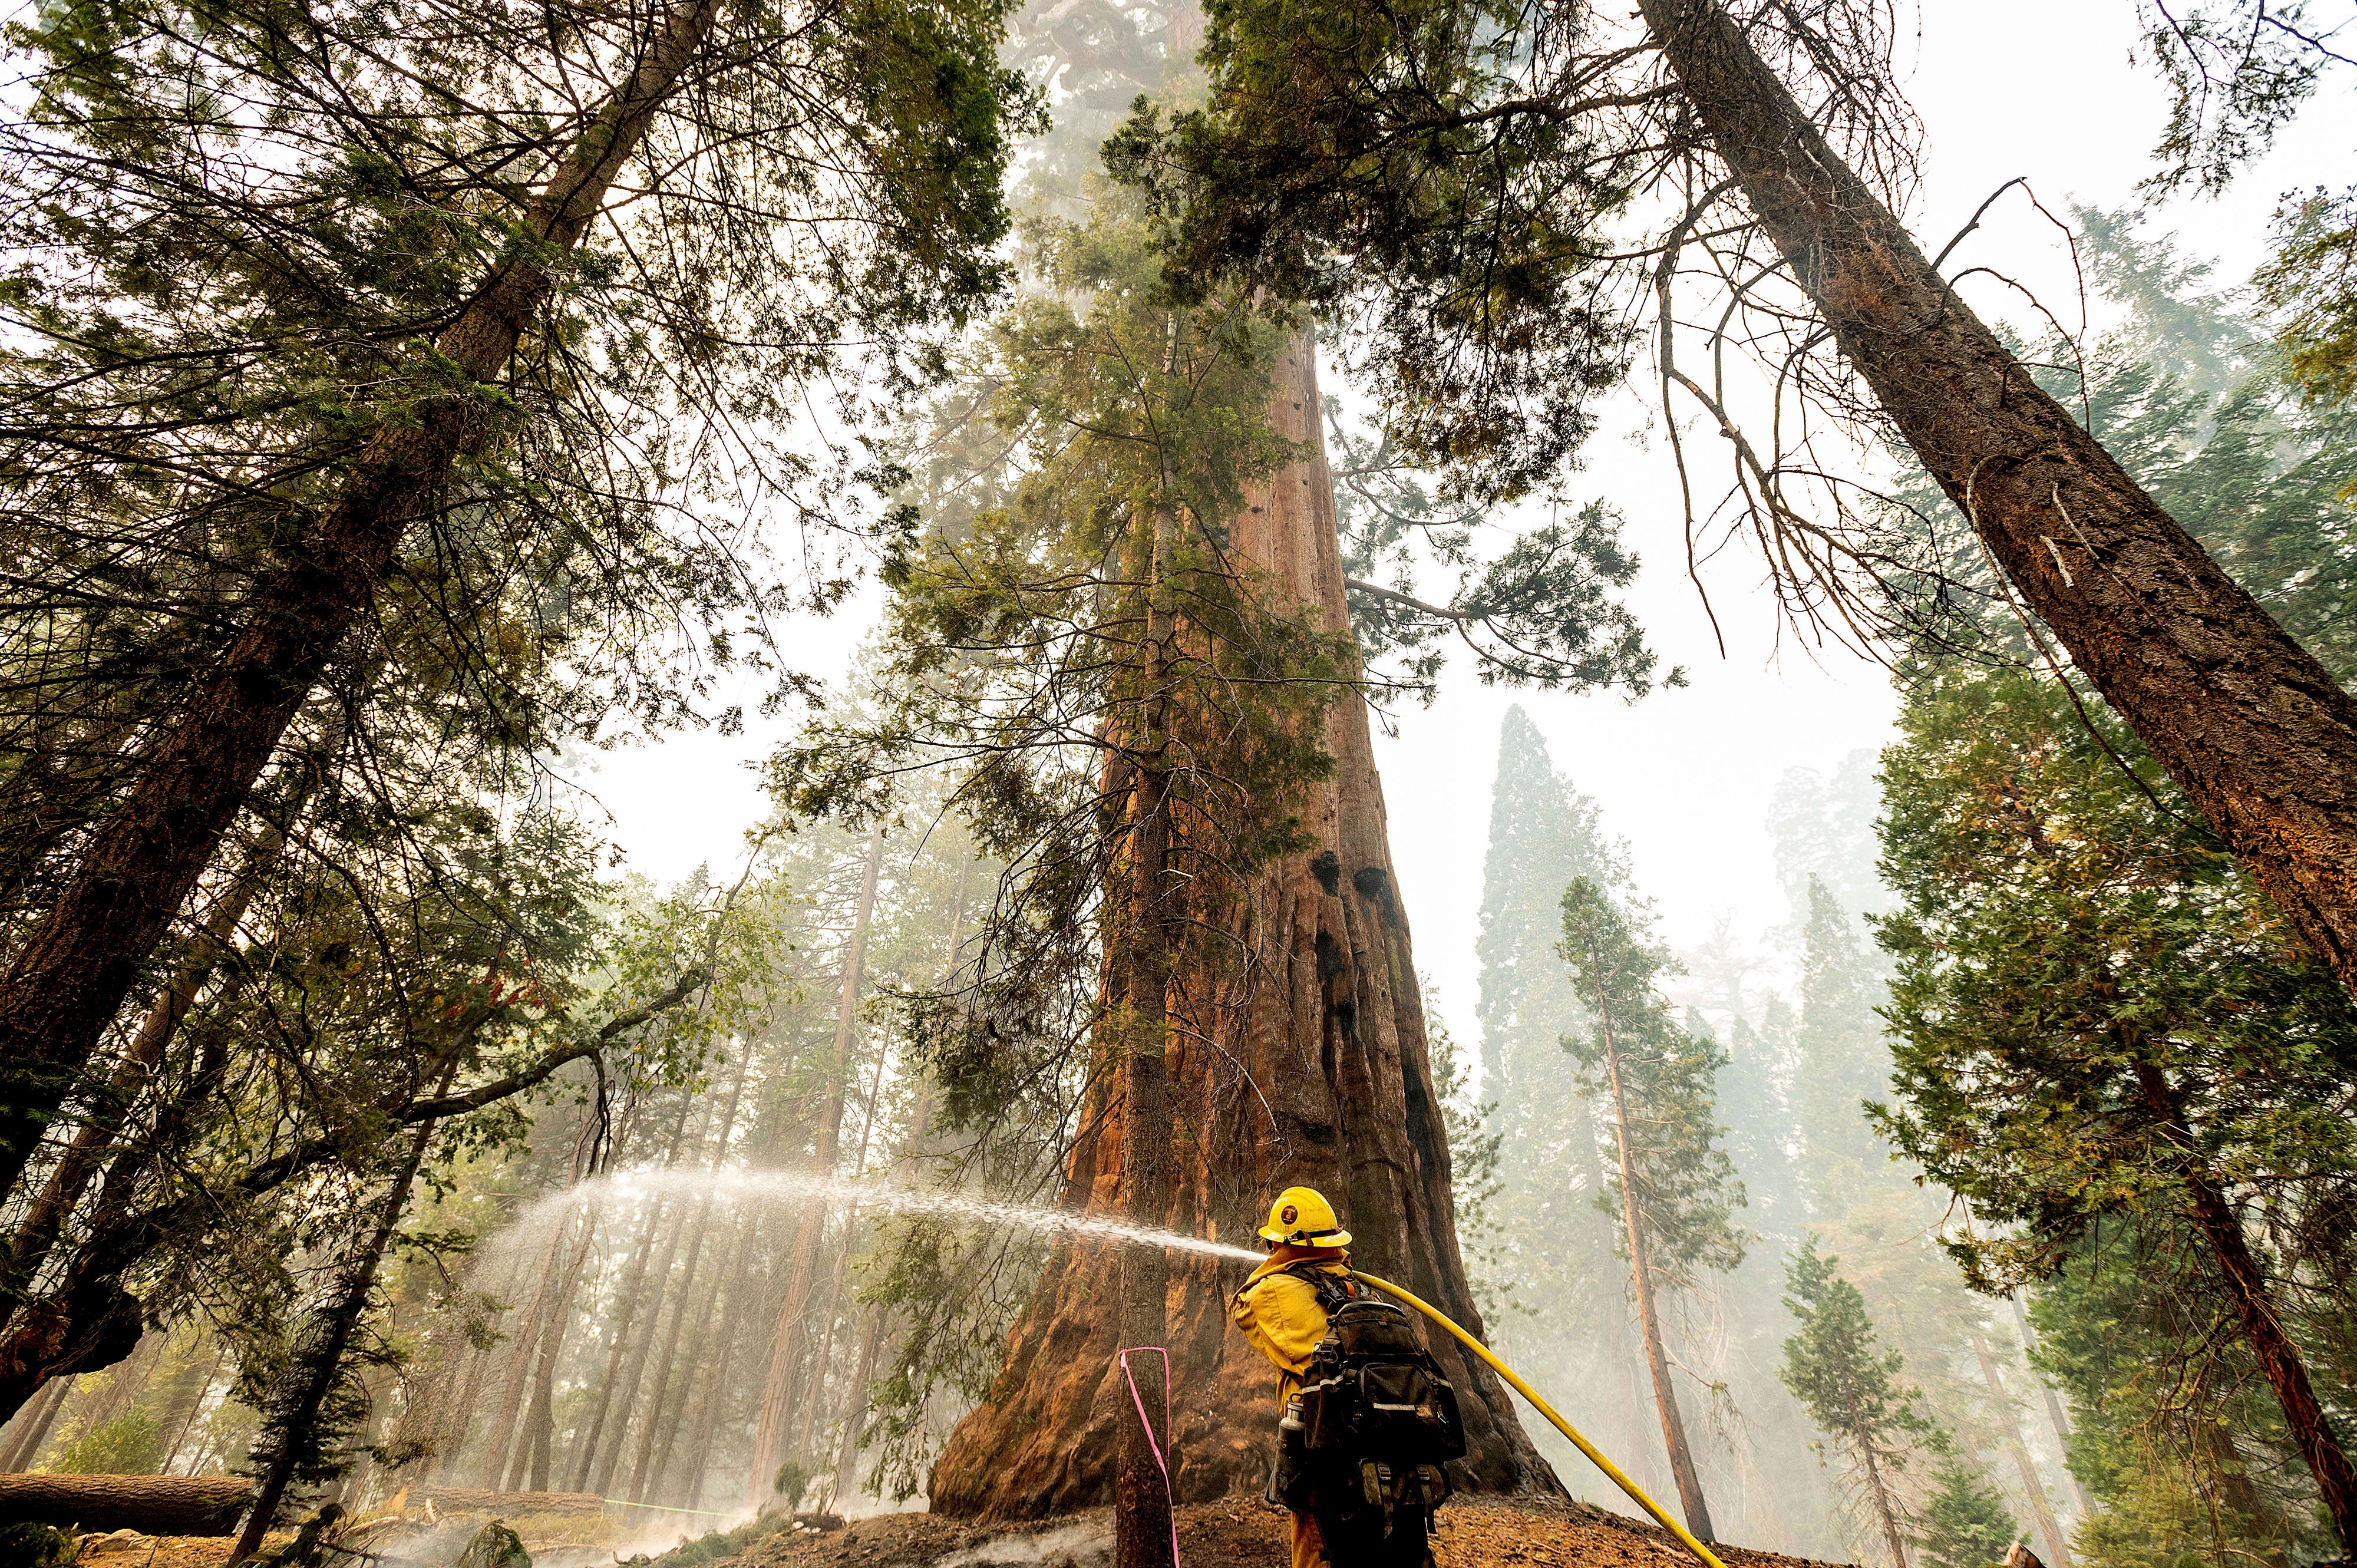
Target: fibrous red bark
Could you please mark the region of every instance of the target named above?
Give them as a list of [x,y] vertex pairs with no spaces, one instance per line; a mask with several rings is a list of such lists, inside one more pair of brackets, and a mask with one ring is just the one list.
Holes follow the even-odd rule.
[[[1248,1245],[1273,1193],[1296,1183],[1319,1188],[1341,1209],[1360,1266],[1406,1285],[1479,1335],[1482,1326],[1459,1260],[1446,1133],[1433,1080],[1406,919],[1393,873],[1384,810],[1364,705],[1347,697],[1329,710],[1325,740],[1339,767],[1298,804],[1302,823],[1318,846],[1257,871],[1236,932],[1248,961],[1219,982],[1207,1038],[1181,1031],[1169,1059],[1174,1126],[1169,1228]],[[1037,1517],[1103,1502],[1110,1496],[1123,1422],[1137,1423],[1114,1359],[1121,1326],[1106,1288],[1114,1264],[1098,1244],[1065,1243],[1053,1253],[1011,1337],[1005,1369],[991,1397],[953,1431],[931,1477],[936,1511],[1004,1519]],[[1171,1479],[1180,1502],[1259,1489],[1275,1451],[1275,1370],[1232,1328],[1226,1305],[1246,1266],[1172,1254],[1165,1302],[1172,1373]],[[1272,423],[1311,452],[1258,489],[1231,531],[1231,546],[1267,574],[1273,590],[1321,609],[1330,628],[1349,624],[1312,347],[1305,334],[1279,356]],[[1460,1392],[1469,1443],[1458,1479],[1475,1489],[1559,1495],[1562,1487],[1523,1433],[1506,1392],[1487,1370],[1436,1333],[1433,1349]],[[1123,1110],[1109,1081],[1067,1164],[1064,1206],[1114,1213],[1122,1185]]]

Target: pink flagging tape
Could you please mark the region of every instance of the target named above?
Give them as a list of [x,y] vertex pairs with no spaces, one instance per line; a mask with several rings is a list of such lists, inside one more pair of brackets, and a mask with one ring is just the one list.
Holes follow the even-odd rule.
[[1163,1449],[1157,1441],[1127,1359],[1132,1354],[1154,1353],[1163,1359],[1166,1432],[1169,1428],[1171,1378],[1168,1352],[1164,1347],[1138,1347],[1119,1350],[1117,1359],[1146,1434],[1149,1447],[1165,1482],[1171,1531],[1172,1561],[1175,1568],[1179,1563],[1175,1501],[1168,1467]]

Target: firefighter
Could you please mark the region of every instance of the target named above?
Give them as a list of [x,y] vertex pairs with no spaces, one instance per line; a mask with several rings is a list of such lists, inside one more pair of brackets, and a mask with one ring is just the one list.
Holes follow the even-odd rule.
[[[1231,1313],[1248,1340],[1279,1369],[1277,1405],[1280,1413],[1297,1391],[1313,1350],[1327,1335],[1329,1313],[1319,1298],[1362,1294],[1349,1275],[1347,1248],[1351,1239],[1327,1199],[1313,1188],[1294,1186],[1278,1194],[1259,1235],[1269,1250],[1269,1259],[1253,1272],[1232,1300]],[[1327,1568],[1328,1559],[1314,1516],[1297,1510],[1292,1515],[1292,1568]],[[1324,1276],[1313,1284],[1309,1275]]]

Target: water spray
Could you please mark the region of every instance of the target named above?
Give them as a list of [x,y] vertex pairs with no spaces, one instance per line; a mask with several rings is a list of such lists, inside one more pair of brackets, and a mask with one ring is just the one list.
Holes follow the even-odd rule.
[[[1125,1223],[1101,1216],[1004,1202],[908,1184],[887,1177],[850,1178],[817,1173],[777,1171],[703,1172],[654,1169],[617,1173],[545,1197],[519,1216],[519,1225],[549,1220],[613,1198],[646,1195],[701,1197],[726,1201],[835,1202],[888,1212],[947,1216],[1046,1234],[1066,1234],[1258,1264],[1265,1255],[1259,1251],[1207,1238]],[[1484,1345],[1437,1309],[1395,1283],[1353,1270],[1352,1277],[1397,1299],[1433,1320],[1502,1378],[1647,1514],[1673,1534],[1705,1568],[1727,1568],[1723,1562],[1650,1497]]]
[[646,1196],[707,1197],[725,1202],[828,1202],[892,1213],[938,1215],[1046,1234],[1070,1234],[1126,1244],[1154,1246],[1256,1264],[1264,1259],[1260,1251],[1207,1238],[1132,1225],[1098,1215],[1004,1202],[878,1177],[852,1178],[810,1172],[644,1170],[618,1172],[544,1197],[518,1216],[518,1228],[538,1225],[608,1201]]

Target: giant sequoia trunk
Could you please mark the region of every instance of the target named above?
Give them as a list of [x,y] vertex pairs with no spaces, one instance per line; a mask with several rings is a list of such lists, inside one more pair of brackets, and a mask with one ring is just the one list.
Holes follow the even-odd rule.
[[2357,703],[2031,377],[1943,281],[1897,219],[1835,151],[1716,0],[1641,0],[1641,8],[1696,121],[1852,363],[1926,468],[1966,515],[2011,582],[2319,953],[2357,991]]
[[[1433,1083],[1407,924],[1392,874],[1383,805],[1363,705],[1350,697],[1331,708],[1325,741],[1339,763],[1335,777],[1300,802],[1301,820],[1319,846],[1261,870],[1237,931],[1247,961],[1220,982],[1208,1039],[1177,1031],[1168,1089],[1174,1116],[1168,1226],[1247,1245],[1272,1193],[1296,1182],[1322,1189],[1341,1208],[1361,1265],[1405,1284],[1480,1334],[1458,1250],[1447,1141]],[[1035,1517],[1104,1501],[1111,1492],[1123,1422],[1137,1423],[1114,1359],[1121,1326],[1105,1287],[1110,1262],[1098,1245],[1066,1243],[1055,1251],[1014,1331],[998,1386],[954,1431],[931,1476],[936,1511],[997,1518]],[[1172,1483],[1181,1502],[1259,1488],[1275,1452],[1275,1371],[1231,1326],[1226,1303],[1246,1272],[1242,1264],[1173,1257],[1165,1302],[1168,1348],[1173,1370]],[[1312,456],[1280,471],[1232,528],[1232,546],[1268,575],[1275,591],[1323,609],[1330,627],[1348,625],[1331,487],[1323,452],[1313,350],[1306,335],[1282,355],[1272,409],[1278,432],[1308,445]],[[1559,1494],[1562,1487],[1524,1435],[1504,1390],[1487,1370],[1444,1339],[1433,1349],[1461,1392],[1469,1451],[1456,1469],[1461,1483],[1484,1490]],[[1122,1189],[1123,1109],[1109,1082],[1068,1162],[1066,1207],[1109,1212]]]

